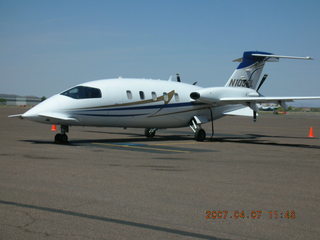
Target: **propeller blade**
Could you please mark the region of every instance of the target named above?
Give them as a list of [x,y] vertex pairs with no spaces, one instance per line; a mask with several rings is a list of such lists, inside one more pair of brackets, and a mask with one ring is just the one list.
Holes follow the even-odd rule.
[[181,80],[179,74],[177,72],[176,76],[177,82],[181,82]]
[[253,121],[256,122],[257,116],[257,112],[255,111],[253,111]]
[[259,90],[265,81],[268,76],[268,74],[264,74],[263,78],[261,80],[259,85],[257,89],[258,92]]

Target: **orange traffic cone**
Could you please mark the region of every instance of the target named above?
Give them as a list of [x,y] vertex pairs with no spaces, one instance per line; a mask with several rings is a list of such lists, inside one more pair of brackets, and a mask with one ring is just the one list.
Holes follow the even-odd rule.
[[314,138],[315,137],[313,133],[313,127],[310,127],[309,132],[308,138],[309,137],[310,138]]
[[56,125],[52,125],[51,130],[52,131],[57,131]]

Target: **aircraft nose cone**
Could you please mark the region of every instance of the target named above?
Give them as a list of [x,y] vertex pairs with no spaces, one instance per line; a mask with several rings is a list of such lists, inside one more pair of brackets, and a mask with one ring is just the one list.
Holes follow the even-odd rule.
[[33,119],[39,117],[39,112],[37,106],[34,107],[30,109],[26,112],[23,114],[22,115],[23,118],[29,119]]
[[68,98],[64,97],[59,94],[55,95],[36,105],[32,108],[27,111],[23,114],[20,116],[23,118],[37,122],[48,123],[48,118],[44,117],[48,114],[56,113],[60,113],[65,110],[68,105]]
[[37,115],[34,111],[33,112],[31,108],[30,110],[29,110],[23,114],[22,115],[23,118],[33,118],[38,116],[38,113]]

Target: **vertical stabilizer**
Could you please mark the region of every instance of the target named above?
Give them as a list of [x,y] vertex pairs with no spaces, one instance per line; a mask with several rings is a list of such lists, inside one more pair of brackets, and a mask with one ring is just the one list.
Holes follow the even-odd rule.
[[273,58],[273,54],[265,52],[251,51],[247,51],[243,53],[243,57],[233,61],[237,62],[241,62],[237,68],[233,73],[224,87],[234,87],[251,88],[256,90],[259,86],[260,78],[265,62],[270,61],[278,61],[278,58]]

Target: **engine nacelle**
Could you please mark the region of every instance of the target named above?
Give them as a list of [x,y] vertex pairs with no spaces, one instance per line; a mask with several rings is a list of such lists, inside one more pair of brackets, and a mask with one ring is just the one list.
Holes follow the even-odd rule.
[[219,102],[221,98],[225,98],[246,97],[259,97],[259,93],[257,93],[254,89],[246,88],[242,88],[222,87],[215,87],[213,88],[205,88],[197,91],[190,94],[190,98],[194,100],[206,103],[215,103]]

